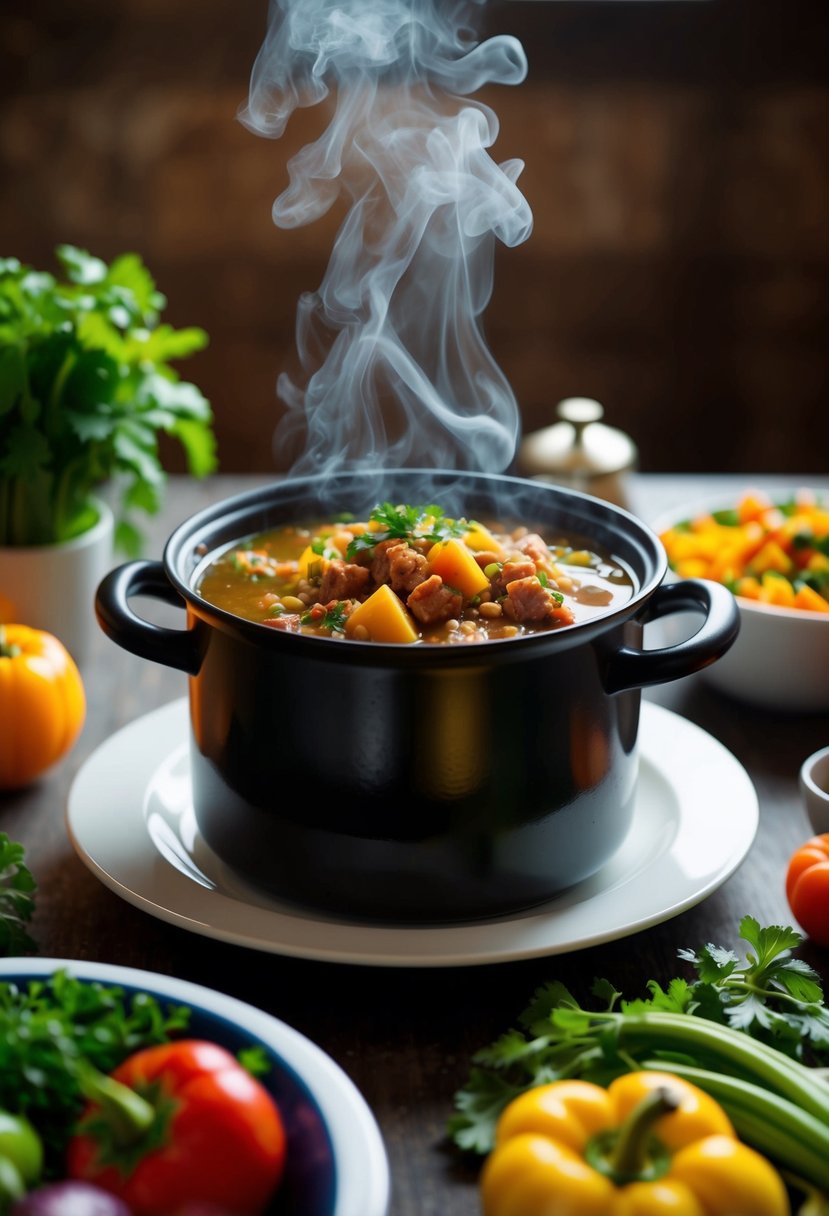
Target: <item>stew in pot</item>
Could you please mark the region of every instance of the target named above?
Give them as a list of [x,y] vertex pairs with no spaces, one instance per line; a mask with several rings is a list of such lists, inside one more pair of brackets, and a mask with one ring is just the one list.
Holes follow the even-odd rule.
[[206,601],[236,615],[279,630],[338,639],[400,643],[476,643],[566,627],[623,604],[634,592],[631,577],[619,562],[580,537],[545,537],[527,527],[449,517],[437,506],[396,505],[386,502],[377,505],[363,521],[344,516],[311,524],[284,525],[234,543],[209,561],[195,587]]

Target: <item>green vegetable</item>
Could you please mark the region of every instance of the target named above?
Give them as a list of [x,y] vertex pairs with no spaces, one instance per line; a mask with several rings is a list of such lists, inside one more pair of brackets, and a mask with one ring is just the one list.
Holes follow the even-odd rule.
[[19,1199],[39,1180],[43,1167],[43,1147],[38,1133],[26,1118],[0,1110],[0,1213],[7,1213],[10,1202]]
[[5,832],[0,832],[0,955],[20,955],[36,950],[37,946],[27,929],[35,910],[35,895],[37,888],[34,878],[24,862],[25,851],[22,845],[11,840]]
[[475,1054],[467,1083],[455,1095],[456,1114],[448,1122],[448,1134],[459,1148],[484,1154],[492,1150],[496,1120],[507,1103],[521,1092],[559,1078],[576,1077],[605,1084],[621,1073],[641,1069],[673,1071],[711,1094],[729,1114],[739,1135],[796,1177],[829,1191],[829,1084],[804,1059],[820,1060],[829,1047],[829,1015],[816,972],[790,954],[803,937],[791,928],[775,926],[762,929],[752,917],[742,919],[740,933],[753,949],[742,963],[734,952],[709,945],[699,952],[681,950],[679,955],[695,969],[697,979],[675,978],[665,988],[651,980],[648,999],[625,1000],[606,979],[595,980],[591,991],[603,1007],[596,1010],[584,1009],[562,983],[552,982],[540,988],[519,1018],[519,1026]]
[[463,535],[469,528],[469,522],[449,519],[440,507],[433,505],[420,506],[404,505],[396,506],[388,501],[374,507],[369,516],[370,521],[381,525],[381,529],[357,535],[348,545],[346,556],[350,562],[358,553],[371,549],[381,542],[392,539],[409,542],[415,539],[420,539],[435,543],[449,538]]
[[123,989],[74,978],[61,969],[43,980],[33,980],[24,988],[10,982],[0,983],[0,1107],[29,1118],[42,1137],[49,1172],[57,1177],[65,1145],[84,1102],[82,1076],[91,1067],[107,1074],[131,1054],[141,1048],[169,1041],[172,1036],[188,1026],[191,1014],[187,1007],[163,1006],[148,993],[127,994]]
[[323,629],[327,629],[333,632],[344,632],[348,614],[348,601],[337,601],[321,615],[312,611],[306,612],[301,616],[300,621],[302,625],[314,624]]
[[190,472],[199,477],[215,470],[211,405],[194,385],[181,381],[169,363],[204,348],[208,336],[200,328],[175,329],[158,321],[166,302],[138,254],[126,253],[109,264],[75,247],[62,244],[55,252],[65,280],[37,271],[13,258],[0,259],[0,545],[19,546],[63,541],[81,533],[95,523],[94,491],[116,474],[123,479],[123,496],[115,543],[128,554],[139,552],[142,536],[128,517],[131,511],[156,512],[160,506],[165,477],[158,454],[158,433],[168,433],[182,445]]

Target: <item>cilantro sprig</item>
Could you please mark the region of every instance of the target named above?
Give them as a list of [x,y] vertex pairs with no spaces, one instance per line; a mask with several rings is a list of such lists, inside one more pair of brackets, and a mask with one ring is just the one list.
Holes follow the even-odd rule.
[[166,477],[159,457],[158,436],[166,432],[182,445],[189,471],[197,477],[213,472],[216,464],[211,405],[196,386],[181,380],[171,363],[204,348],[208,336],[199,327],[176,329],[159,321],[166,302],[139,255],[129,252],[108,263],[76,247],[63,244],[55,250],[62,277],[35,270],[13,258],[0,258],[0,545],[18,546],[57,542],[79,535],[97,520],[93,494],[115,475],[123,482],[116,543],[127,555],[139,552],[143,538],[130,517],[133,512],[155,513],[161,504]]
[[415,540],[424,540],[433,543],[460,536],[469,529],[469,522],[449,518],[441,507],[433,505],[396,505],[386,501],[375,506],[370,513],[368,521],[380,525],[378,529],[359,534],[348,544],[347,557],[350,562],[360,553],[370,550],[383,541],[398,539],[409,544]]
[[28,926],[34,916],[37,884],[25,861],[25,850],[21,844],[11,840],[5,832],[0,832],[0,955],[21,955],[37,950],[37,944],[30,935]]

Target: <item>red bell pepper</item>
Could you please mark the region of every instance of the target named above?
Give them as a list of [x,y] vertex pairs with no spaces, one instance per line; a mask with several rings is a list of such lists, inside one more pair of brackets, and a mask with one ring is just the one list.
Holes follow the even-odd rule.
[[231,1211],[238,1216],[260,1216],[282,1181],[287,1141],[278,1106],[267,1090],[229,1052],[214,1043],[191,1039],[148,1048],[132,1055],[114,1070],[110,1077],[88,1076],[81,1080],[90,1101],[67,1148],[67,1172],[71,1178],[87,1180],[122,1198],[136,1216],[172,1216],[187,1205],[202,1203]]

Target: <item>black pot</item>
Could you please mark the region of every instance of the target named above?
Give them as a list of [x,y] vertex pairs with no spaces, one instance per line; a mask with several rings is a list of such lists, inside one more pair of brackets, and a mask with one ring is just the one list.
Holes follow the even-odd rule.
[[[167,541],[162,562],[134,560],[105,577],[95,598],[99,623],[108,636],[128,651],[189,673],[192,793],[199,830],[208,846],[231,868],[281,899],[348,916],[427,922],[478,918],[505,913],[543,901],[597,871],[616,851],[630,828],[638,774],[637,742],[641,688],[683,677],[714,662],[735,640],[740,622],[734,597],[724,586],[699,579],[663,583],[668,564],[661,542],[644,523],[620,508],[578,492],[505,476],[470,473],[403,470],[284,480],[205,508],[180,525]],[[382,500],[437,503],[451,515],[501,519],[590,538],[626,565],[634,580],[633,598],[599,618],[555,631],[471,645],[395,645],[300,636],[249,622],[204,602],[192,588],[206,553],[277,524],[348,509],[362,516]],[[690,609],[705,617],[696,636],[662,650],[642,650],[642,626],[649,620]],[[127,601],[140,593],[187,606],[187,629],[164,629],[137,616]]]

